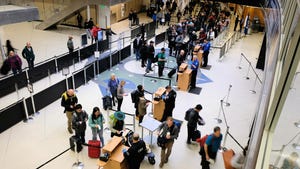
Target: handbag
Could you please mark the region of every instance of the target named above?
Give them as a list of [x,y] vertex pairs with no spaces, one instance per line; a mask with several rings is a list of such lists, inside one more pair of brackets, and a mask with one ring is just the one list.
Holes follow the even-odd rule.
[[157,140],[157,144],[158,146],[163,148],[164,147],[165,147],[166,142],[167,144],[167,139],[161,135],[159,136],[158,136]]

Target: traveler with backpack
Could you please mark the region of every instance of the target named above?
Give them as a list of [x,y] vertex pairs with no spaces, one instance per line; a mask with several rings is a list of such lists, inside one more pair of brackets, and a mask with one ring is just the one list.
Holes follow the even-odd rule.
[[[199,131],[197,129],[197,122],[200,125],[205,125],[205,123],[203,119],[199,114],[202,109],[202,105],[201,104],[197,104],[195,108],[191,108],[186,112],[185,119],[188,123],[187,125],[188,135],[187,140],[187,144],[191,144],[191,139],[195,141],[195,140],[201,136]],[[197,135],[199,136],[196,136]]]
[[144,87],[142,85],[138,85],[136,90],[132,91],[131,94],[132,103],[134,103],[134,108],[136,109],[135,112],[136,117],[139,117],[139,109],[138,111],[139,98],[144,96]]
[[80,140],[82,144],[85,143],[85,136],[86,126],[86,122],[88,119],[88,115],[83,109],[82,111],[82,106],[81,104],[77,104],[75,107],[75,110],[73,114],[72,121],[72,126],[75,131],[75,137],[79,139],[81,139]]
[[92,140],[97,140],[97,135],[99,136],[101,143],[101,147],[105,146],[104,145],[103,128],[103,124],[105,123],[105,119],[104,119],[103,115],[100,110],[99,107],[94,107],[91,116],[90,115],[88,123],[91,128],[92,132]]
[[[179,130],[177,126],[175,125],[172,117],[168,117],[166,121],[161,124],[158,129],[159,134],[158,139],[158,143],[161,147],[161,161],[159,165],[160,168],[162,168],[164,164],[168,162],[168,159],[171,153],[174,142],[174,140],[178,138],[178,134]],[[159,144],[160,141],[159,140],[163,140],[163,144]]]
[[65,108],[64,110],[64,114],[65,112],[67,117],[68,130],[70,134],[73,134],[72,125],[72,118],[73,112],[75,107],[78,102],[78,99],[73,89],[70,89],[68,90],[62,94],[61,101],[61,106]]
[[210,135],[207,135],[200,139],[200,154],[202,159],[201,162],[202,169],[210,169],[210,164],[214,164],[214,162],[215,162],[218,150],[221,148],[221,143],[223,136],[221,133],[221,130],[218,126],[214,128],[214,133]]

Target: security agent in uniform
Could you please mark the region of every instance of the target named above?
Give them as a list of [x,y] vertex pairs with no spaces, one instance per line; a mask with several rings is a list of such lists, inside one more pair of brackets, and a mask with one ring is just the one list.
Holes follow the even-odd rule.
[[162,98],[165,103],[165,107],[162,119],[161,118],[161,122],[166,121],[167,117],[172,117],[173,113],[173,109],[175,108],[175,102],[177,94],[172,88],[171,86],[167,86],[165,87],[166,91],[163,93]]
[[133,136],[133,142],[131,146],[128,150],[124,149],[123,150],[123,154],[128,163],[129,167],[129,169],[139,169],[140,167],[140,165],[143,160],[145,156],[147,151],[146,146],[144,141],[139,139],[139,135],[138,133],[134,133]]

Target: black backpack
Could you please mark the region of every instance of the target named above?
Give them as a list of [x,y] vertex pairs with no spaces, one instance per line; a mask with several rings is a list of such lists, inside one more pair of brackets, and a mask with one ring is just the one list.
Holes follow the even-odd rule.
[[187,121],[189,121],[191,112],[195,109],[191,108],[186,111],[184,119]]
[[152,63],[154,63],[158,62],[158,56],[159,52],[157,55],[156,54],[152,61]]

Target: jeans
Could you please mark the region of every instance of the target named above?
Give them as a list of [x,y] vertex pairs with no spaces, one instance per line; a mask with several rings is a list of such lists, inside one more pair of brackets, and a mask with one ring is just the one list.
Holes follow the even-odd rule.
[[29,69],[33,69],[34,65],[34,60],[32,59],[25,59],[27,60]]
[[146,71],[152,70],[151,66],[152,64],[152,59],[147,59],[147,66]]
[[134,51],[136,55],[136,60],[140,60],[140,50],[138,49],[134,49]]
[[100,130],[97,128],[93,128],[95,127],[91,128],[92,130],[92,138],[93,140],[97,140],[97,134],[99,136],[101,143],[101,145],[99,146],[103,147],[104,145],[103,129],[102,127]]

